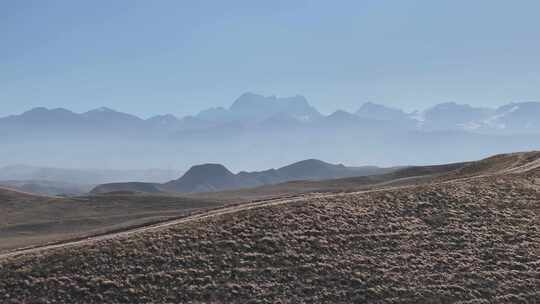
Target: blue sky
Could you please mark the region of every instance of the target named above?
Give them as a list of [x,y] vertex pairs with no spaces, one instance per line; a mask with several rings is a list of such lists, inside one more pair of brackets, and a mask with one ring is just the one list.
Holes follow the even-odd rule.
[[189,114],[211,106],[226,106],[245,91],[282,96],[301,94],[325,113],[336,109],[355,110],[364,102],[370,101],[411,110],[449,101],[485,106],[497,106],[507,102],[540,100],[540,27],[538,23],[539,1],[461,1],[300,1],[140,1],[130,0],[100,1],[19,0],[0,2],[0,116],[16,113],[38,106],[69,108],[79,112],[98,107],[105,106],[147,117],[157,113]]

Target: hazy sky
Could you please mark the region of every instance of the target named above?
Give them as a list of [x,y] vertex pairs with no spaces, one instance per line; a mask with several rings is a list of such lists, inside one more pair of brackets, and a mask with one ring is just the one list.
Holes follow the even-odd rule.
[[538,19],[540,1],[455,0],[451,1],[357,1],[177,1],[133,1],[16,0],[0,2],[0,115],[20,112],[36,106],[64,107],[77,111],[106,106],[146,117],[158,113],[189,114],[208,107],[229,105],[237,96],[246,91],[279,96],[301,94],[322,111],[329,112],[337,108],[355,111],[365,100],[409,109],[422,108],[440,102],[454,101],[464,103],[495,106],[511,101],[540,100],[540,27]]

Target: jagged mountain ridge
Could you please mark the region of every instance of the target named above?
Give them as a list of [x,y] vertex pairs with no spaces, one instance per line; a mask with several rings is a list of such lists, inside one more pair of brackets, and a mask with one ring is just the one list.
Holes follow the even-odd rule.
[[[421,112],[406,112],[371,103],[364,104],[355,114],[340,110],[328,115],[317,115],[313,107],[302,97],[283,98],[259,96],[249,93],[229,108],[217,111],[234,115],[235,119],[197,115],[180,118],[170,115],[160,115],[145,119],[104,108],[79,114],[63,109],[39,109],[0,119],[0,139],[4,145],[0,153],[0,165],[35,163],[56,167],[133,168],[187,168],[192,164],[211,162],[228,164],[232,168],[263,168],[276,167],[285,162],[291,163],[299,159],[314,158],[338,162],[353,163],[359,159],[365,164],[388,166],[407,164],[448,163],[516,150],[540,149],[536,134],[540,133],[538,103],[514,103],[495,109],[481,109],[455,104],[448,104]],[[275,155],[280,155],[279,163]],[[463,147],[456,151],[455,146]]]
[[179,118],[171,114],[158,115],[145,119],[104,107],[82,113],[76,113],[63,108],[49,109],[42,107],[32,109],[21,114],[0,118],[0,126],[11,131],[23,130],[80,132],[85,131],[129,131],[135,133],[143,133],[162,132],[174,134],[181,132],[216,128],[233,123],[244,125],[260,125],[267,127],[273,125],[299,123],[317,125],[336,120],[364,122],[381,121],[401,127],[406,126],[412,129],[433,131],[434,130],[461,130],[485,132],[500,132],[504,130],[511,132],[540,132],[540,102],[513,102],[497,108],[483,108],[451,102],[438,104],[421,112],[417,111],[408,113],[402,110],[370,102],[363,103],[356,112],[352,113],[340,110],[325,116],[309,103],[305,97],[299,95],[291,97],[264,96],[251,93],[244,93],[231,104],[230,108],[210,108],[192,116]]
[[222,108],[212,108],[200,112],[196,117],[203,120],[221,122],[243,121],[252,122],[260,122],[269,119],[278,115],[285,115],[296,120],[303,121],[312,121],[323,116],[320,112],[308,103],[307,99],[303,96],[297,95],[298,96],[280,98],[273,96],[267,97],[247,92],[243,94],[233,102],[233,103],[228,109]]

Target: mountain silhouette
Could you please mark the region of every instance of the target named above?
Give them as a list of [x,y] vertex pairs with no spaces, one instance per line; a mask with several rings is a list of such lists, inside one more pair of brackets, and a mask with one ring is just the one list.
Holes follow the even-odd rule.
[[[245,93],[238,97],[229,107],[209,109],[193,116],[177,117],[171,114],[159,115],[145,119],[104,107],[79,114],[63,108],[54,109],[36,108],[21,114],[0,118],[1,165],[24,164],[42,164],[55,167],[76,167],[83,163],[86,167],[141,168],[155,167],[168,168],[172,164],[181,168],[208,159],[225,160],[233,166],[275,167],[282,162],[308,158],[331,159],[350,163],[361,158],[364,163],[391,165],[398,159],[407,164],[439,163],[478,158],[511,150],[526,150],[538,148],[540,129],[540,102],[513,102],[497,108],[484,108],[456,103],[442,103],[423,111],[409,112],[374,103],[363,103],[356,112],[336,111],[330,114],[322,114],[302,96],[278,97]],[[276,154],[281,156],[278,164]],[[456,151],[455,146],[463,147]]]
[[253,187],[270,184],[275,184],[289,181],[300,180],[318,180],[388,173],[396,169],[394,168],[380,168],[372,166],[358,167],[347,167],[341,164],[331,164],[315,159],[307,159],[281,168],[255,172],[242,172],[235,174],[230,171],[224,166],[220,164],[204,164],[192,166],[183,176],[178,179],[162,184],[146,183],[121,183],[105,184],[98,186],[90,192],[94,194],[119,191],[155,192],[157,188],[167,192],[211,192]]
[[291,97],[279,98],[272,96],[267,97],[248,92],[243,94],[235,100],[229,109],[221,108],[213,108],[200,112],[197,117],[204,120],[223,122],[238,121],[263,121],[280,113],[285,113],[291,117],[301,121],[309,121],[318,118],[322,116],[316,109],[309,104],[305,97],[299,95]]

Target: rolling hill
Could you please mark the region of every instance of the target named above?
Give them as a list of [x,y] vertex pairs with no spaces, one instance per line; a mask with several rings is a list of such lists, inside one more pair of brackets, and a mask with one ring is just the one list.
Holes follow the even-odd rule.
[[90,194],[98,194],[117,191],[152,192],[177,192],[181,193],[202,192],[213,192],[245,188],[249,188],[272,184],[276,184],[296,180],[316,180],[331,179],[355,176],[360,176],[380,174],[396,170],[399,168],[381,168],[373,166],[355,167],[347,167],[341,164],[337,165],[328,163],[314,159],[308,159],[277,169],[255,172],[241,172],[237,174],[232,173],[224,166],[220,164],[205,164],[193,166],[180,178],[163,184],[151,183],[116,183],[100,185],[91,190]]
[[183,216],[194,211],[227,205],[290,196],[295,196],[315,191],[334,192],[367,189],[393,181],[398,182],[404,177],[416,176],[417,179],[427,178],[458,168],[460,164],[452,165],[417,167],[380,175],[321,181],[296,181],[245,189],[215,192],[174,194],[170,193],[157,193],[157,186],[149,183],[132,183],[110,184],[111,188],[103,190],[106,194],[66,198],[37,195],[19,190],[0,188],[0,252],[26,246],[34,246],[113,231]]
[[[345,193],[319,193],[228,207],[161,225],[72,244],[0,257],[0,300],[26,302],[38,298],[52,302],[119,303],[177,302],[252,303],[484,303],[533,303],[539,301],[540,243],[539,215],[540,187],[540,152],[503,155],[455,166],[426,168],[432,178],[390,186],[380,186],[369,190]],[[409,172],[422,172],[424,168],[413,168]]]

